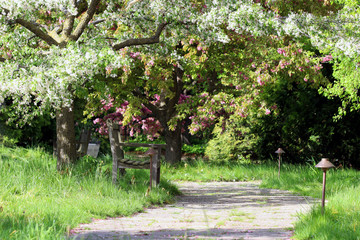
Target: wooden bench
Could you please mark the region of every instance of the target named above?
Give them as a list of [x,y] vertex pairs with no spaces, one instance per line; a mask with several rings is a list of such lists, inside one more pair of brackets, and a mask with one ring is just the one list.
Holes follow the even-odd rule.
[[[150,187],[152,187],[159,184],[160,180],[160,167],[161,163],[160,159],[161,155],[161,149],[166,148],[166,144],[160,144],[138,143],[133,143],[123,142],[125,137],[121,134],[119,125],[111,121],[107,121],[111,149],[113,161],[112,172],[112,180],[114,184],[117,182],[117,178],[119,169],[133,168],[134,169],[150,169]],[[125,160],[123,148],[124,146],[143,147],[147,147],[151,148],[145,153],[150,158],[146,161],[137,161],[126,159]]]

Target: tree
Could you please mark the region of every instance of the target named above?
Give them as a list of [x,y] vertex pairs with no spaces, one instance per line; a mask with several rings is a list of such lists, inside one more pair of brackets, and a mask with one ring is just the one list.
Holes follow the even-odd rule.
[[[160,81],[153,79],[149,81],[153,88],[158,88],[162,102],[158,108],[147,106],[152,112],[157,112],[164,128],[167,128],[170,120],[174,115],[174,110],[180,91],[172,91],[177,94],[161,94],[167,89],[176,88],[174,81],[179,81],[178,89],[182,89],[183,68],[185,56],[176,52],[176,47],[183,40],[196,35],[203,43],[226,42],[230,41],[225,30],[234,30],[240,34],[244,32],[254,35],[264,35],[276,32],[282,32],[283,25],[271,7],[247,0],[207,1],[194,0],[170,1],[135,0],[128,2],[109,1],[103,2],[99,0],[83,1],[66,0],[60,1],[33,1],[15,0],[7,1],[1,0],[0,5],[1,9],[0,30],[2,35],[1,44],[2,59],[7,59],[1,63],[0,78],[0,102],[10,97],[20,113],[26,112],[27,106],[35,104],[39,109],[31,115],[37,115],[52,108],[56,109],[58,144],[60,152],[58,162],[59,169],[68,163],[73,162],[75,157],[75,149],[72,114],[74,96],[86,97],[89,88],[101,88],[108,93],[108,89],[101,79],[103,75],[118,81],[139,81],[139,78],[131,78],[131,70],[135,64],[134,59],[125,53],[131,48],[138,48],[138,51],[150,54],[155,52],[159,55],[169,56],[173,65],[171,81]],[[180,130],[176,128],[169,128],[169,139],[172,133]],[[169,110],[161,109],[163,103],[167,104]],[[133,106],[139,105],[136,98],[129,97],[134,100]],[[23,119],[32,117],[28,114]],[[136,87],[136,82],[131,85]]]
[[[16,106],[19,114],[25,113],[28,105],[34,104],[38,107],[38,111],[33,112],[33,116],[52,108],[56,109],[58,146],[60,152],[58,160],[58,169],[75,160],[75,150],[73,126],[73,100],[75,96],[86,96],[85,86],[93,86],[97,84],[97,76],[105,72],[108,67],[119,69],[126,68],[132,64],[132,60],[117,53],[120,49],[130,46],[156,44],[161,40],[165,45],[176,46],[180,40],[189,33],[197,34],[204,39],[217,41],[222,39],[224,35],[218,25],[206,18],[214,18],[219,11],[233,11],[239,6],[248,8],[242,15],[254,15],[252,2],[229,1],[224,3],[184,0],[180,2],[166,1],[143,1],[135,0],[128,3],[113,1],[103,2],[99,0],[85,1],[66,0],[62,1],[33,1],[14,0],[0,2],[1,11],[2,57],[7,60],[1,63],[1,93],[0,101],[10,97]],[[160,37],[166,26],[166,37]],[[33,117],[27,113],[23,120]],[[181,72],[179,67],[176,73],[180,76]]]
[[[3,56],[1,74],[1,93],[0,101],[11,98],[19,113],[26,113],[24,120],[35,116],[52,107],[56,109],[58,149],[58,169],[74,161],[76,156],[75,151],[73,111],[73,97],[86,95],[85,84],[91,85],[95,84],[97,74],[105,72],[106,67],[110,66],[120,68],[131,64],[131,60],[123,57],[115,52],[128,46],[158,43],[160,35],[167,24],[164,18],[166,14],[161,6],[145,1],[133,1],[127,5],[114,2],[103,3],[99,0],[91,1],[1,1],[1,31],[4,35],[1,42]],[[143,26],[148,25],[143,34],[150,33],[151,37],[143,38],[138,35],[129,36],[129,32],[117,35],[118,39],[109,37],[108,32],[117,21],[129,21],[134,19],[133,24],[143,21]],[[39,108],[31,116],[27,110],[30,104],[34,104]],[[135,3],[138,7],[139,16],[134,16],[134,12],[129,10]],[[152,7],[150,13],[146,10],[148,5]],[[123,18],[122,14],[128,15]],[[174,9],[179,11],[178,7]],[[102,26],[98,27],[101,22]]]

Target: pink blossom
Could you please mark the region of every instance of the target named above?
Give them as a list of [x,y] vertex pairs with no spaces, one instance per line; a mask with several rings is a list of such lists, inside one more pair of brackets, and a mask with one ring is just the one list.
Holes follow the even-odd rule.
[[322,61],[323,63],[331,61],[333,59],[332,55],[325,55],[327,56],[323,57]]
[[107,104],[102,107],[107,111],[111,108],[113,107],[113,106],[112,102],[111,102]]
[[190,39],[189,43],[190,45],[194,43],[195,39]]
[[304,81],[307,82],[309,80],[306,78],[304,78]]
[[100,122],[100,118],[95,118],[97,119],[93,120],[93,124],[101,123]]
[[272,112],[268,109],[266,109],[265,114],[268,115]]
[[105,69],[107,74],[110,74],[113,69],[111,65],[108,65],[108,67],[107,65]]
[[315,65],[315,69],[318,70],[322,69],[322,65]]
[[261,86],[265,85],[264,84],[264,81],[263,83],[262,79],[260,75],[257,79],[258,84]]
[[286,51],[284,49],[280,48],[278,48],[277,51],[278,53],[283,55],[286,56]]
[[134,53],[130,53],[129,55],[130,57],[135,59],[136,58],[140,56],[140,52],[136,52]]

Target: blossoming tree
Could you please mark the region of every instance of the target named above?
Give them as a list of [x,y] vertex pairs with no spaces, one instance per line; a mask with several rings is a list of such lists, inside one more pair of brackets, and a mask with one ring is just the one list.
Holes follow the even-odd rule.
[[[0,0],[1,61],[0,76],[0,103],[9,98],[17,107],[17,111],[26,120],[50,109],[55,109],[57,122],[58,162],[58,169],[75,160],[73,108],[73,100],[75,96],[86,97],[90,89],[104,89],[104,97],[109,91],[108,79],[117,82],[117,94],[128,98],[131,106],[139,106],[139,99],[146,97],[143,90],[137,87],[137,81],[148,80],[146,85],[158,90],[150,95],[158,93],[162,101],[154,108],[146,101],[141,102],[153,112],[162,111],[162,125],[167,127],[174,114],[180,93],[185,64],[187,60],[185,55],[179,54],[176,47],[185,39],[189,40],[191,36],[196,36],[206,45],[216,42],[228,42],[229,38],[225,30],[234,30],[240,34],[244,32],[254,35],[283,34],[285,25],[293,26],[292,19],[281,22],[277,12],[283,6],[282,1],[274,1],[267,3],[261,1],[239,0],[216,1],[212,0],[183,0],[179,1],[143,0],[124,1],[78,0],[42,1],[26,0]],[[170,57],[165,68],[153,68],[156,77],[151,78],[151,75],[135,74],[136,60],[129,53],[141,52],[148,57],[154,52],[162,62],[164,56]],[[122,85],[127,81],[132,82],[126,87],[132,87],[131,91],[122,91]],[[321,1],[310,1],[313,6],[328,6]],[[37,106],[37,110],[29,113],[28,109]],[[180,130],[170,127],[168,133]],[[147,66],[151,66],[152,59],[147,59]],[[171,110],[171,114],[164,108],[165,104]],[[162,69],[168,69],[161,75]],[[107,80],[103,81],[103,75]]]
[[[227,2],[186,0],[180,1],[143,1],[139,0],[119,2],[94,0],[88,1],[63,0],[59,1],[37,1],[12,0],[8,1],[0,1],[1,16],[0,21],[2,62],[1,60],[0,80],[1,102],[9,97],[16,106],[18,113],[24,116],[25,120],[52,108],[56,109],[57,127],[58,161],[58,169],[75,160],[75,150],[73,126],[73,100],[76,95],[86,96],[86,87],[97,85],[97,75],[105,73],[108,68],[121,69],[129,69],[133,60],[117,52],[127,47],[153,44],[161,41],[165,45],[176,45],[180,39],[189,33],[197,34],[208,40],[222,41],[224,36],[216,21],[216,13],[230,11],[235,12],[240,6],[243,10],[239,16],[255,16],[256,12],[252,9],[260,9],[249,1],[225,1]],[[36,105],[38,110],[30,114],[27,110],[29,105]],[[158,51],[168,51],[167,47],[158,49]],[[262,16],[265,23],[267,16]]]

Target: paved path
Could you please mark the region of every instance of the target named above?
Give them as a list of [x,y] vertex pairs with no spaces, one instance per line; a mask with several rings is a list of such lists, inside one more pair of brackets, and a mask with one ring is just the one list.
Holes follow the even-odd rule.
[[84,224],[75,229],[76,235],[75,240],[86,239],[130,239],[202,239],[251,239],[255,240],[278,239],[290,239],[292,233],[291,229],[298,213],[309,210],[311,205],[312,199],[294,195],[285,191],[270,189],[259,189],[258,183],[236,182],[218,182],[202,183],[186,182],[177,184],[184,195],[177,197],[176,203],[158,208],[151,208],[142,213],[129,217],[114,218],[103,220],[97,220],[89,224]]

